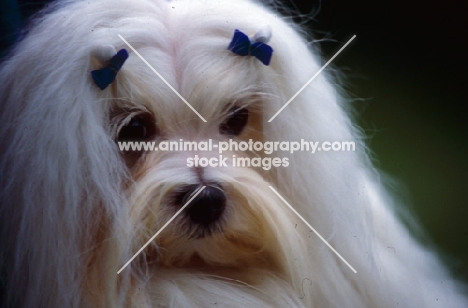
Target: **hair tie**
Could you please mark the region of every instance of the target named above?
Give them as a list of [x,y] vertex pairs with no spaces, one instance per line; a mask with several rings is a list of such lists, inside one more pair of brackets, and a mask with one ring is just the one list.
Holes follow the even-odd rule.
[[91,75],[95,84],[102,90],[103,90],[108,86],[115,80],[117,73],[121,68],[127,59],[128,57],[128,53],[126,49],[121,49],[110,59],[108,65],[100,69],[91,71]]
[[266,43],[271,35],[271,32],[267,35],[263,33],[260,35],[255,35],[254,38],[255,41],[252,43],[246,34],[237,29],[234,31],[234,35],[228,47],[228,50],[238,55],[243,56],[253,56],[259,60],[265,65],[269,65],[273,52],[273,48]]

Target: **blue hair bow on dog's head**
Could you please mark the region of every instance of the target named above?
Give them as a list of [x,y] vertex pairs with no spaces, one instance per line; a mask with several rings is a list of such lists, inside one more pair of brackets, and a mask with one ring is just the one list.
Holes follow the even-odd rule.
[[126,49],[122,49],[117,52],[117,54],[112,57],[109,62],[108,65],[98,70],[91,71],[91,75],[96,85],[102,90],[106,88],[115,80],[117,73],[121,68],[128,57],[128,53]]
[[228,47],[228,50],[238,55],[243,56],[253,56],[259,60],[265,65],[269,65],[273,52],[273,48],[264,42],[260,41],[256,41],[252,43],[246,34],[237,29],[236,29],[233,37],[231,42]]

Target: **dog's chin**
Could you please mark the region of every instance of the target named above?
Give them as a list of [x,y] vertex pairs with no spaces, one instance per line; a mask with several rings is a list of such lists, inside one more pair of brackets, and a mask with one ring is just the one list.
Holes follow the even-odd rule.
[[[202,238],[195,239],[191,238],[162,238],[159,242],[157,251],[152,250],[156,254],[154,265],[158,266],[196,269],[203,270],[207,270],[215,268],[230,268],[271,267],[274,262],[267,249],[260,243],[245,236],[239,235],[220,233],[215,233]],[[150,250],[149,254],[153,254]]]

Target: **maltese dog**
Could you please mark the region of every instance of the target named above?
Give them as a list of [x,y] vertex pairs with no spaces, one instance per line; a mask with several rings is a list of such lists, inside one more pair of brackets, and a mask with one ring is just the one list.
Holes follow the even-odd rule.
[[1,121],[0,220],[0,272],[3,307],[452,307],[467,307],[462,287],[450,278],[433,253],[420,246],[398,220],[391,196],[382,188],[378,173],[373,169],[360,132],[351,122],[350,109],[330,69],[320,70],[324,62],[297,25],[262,4],[245,0],[205,1],[125,0],[60,1],[39,14],[3,63],[0,72]]

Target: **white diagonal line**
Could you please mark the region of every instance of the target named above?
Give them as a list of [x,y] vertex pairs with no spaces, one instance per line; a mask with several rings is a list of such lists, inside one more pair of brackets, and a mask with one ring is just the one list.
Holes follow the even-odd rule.
[[353,35],[353,37],[336,53],[315,75],[298,91],[282,108],[267,122],[270,122],[277,117],[279,113],[283,111],[302,91],[322,72],[334,59],[339,54],[344,50],[347,46],[356,36],[357,35]]
[[287,201],[271,186],[268,187],[288,206],[305,224],[323,241],[340,259],[355,273],[357,273],[357,271],[339,254],[322,236],[304,219]]
[[191,201],[195,199],[195,198],[202,190],[206,188],[206,186],[202,186],[186,203],[179,211],[175,214],[173,216],[156,234],[149,240],[147,242],[138,252],[134,254],[134,256],[116,273],[118,274],[130,263],[132,262],[134,258],[144,250],[165,228],[186,208]]
[[166,81],[164,77],[159,74],[145,59],[137,52],[135,48],[128,43],[120,34],[118,34],[119,38],[127,45],[128,45],[137,56],[155,73],[172,91],[190,108],[191,108],[193,112],[197,115],[205,122],[207,122],[197,111],[194,107],[183,98],[170,84]]

